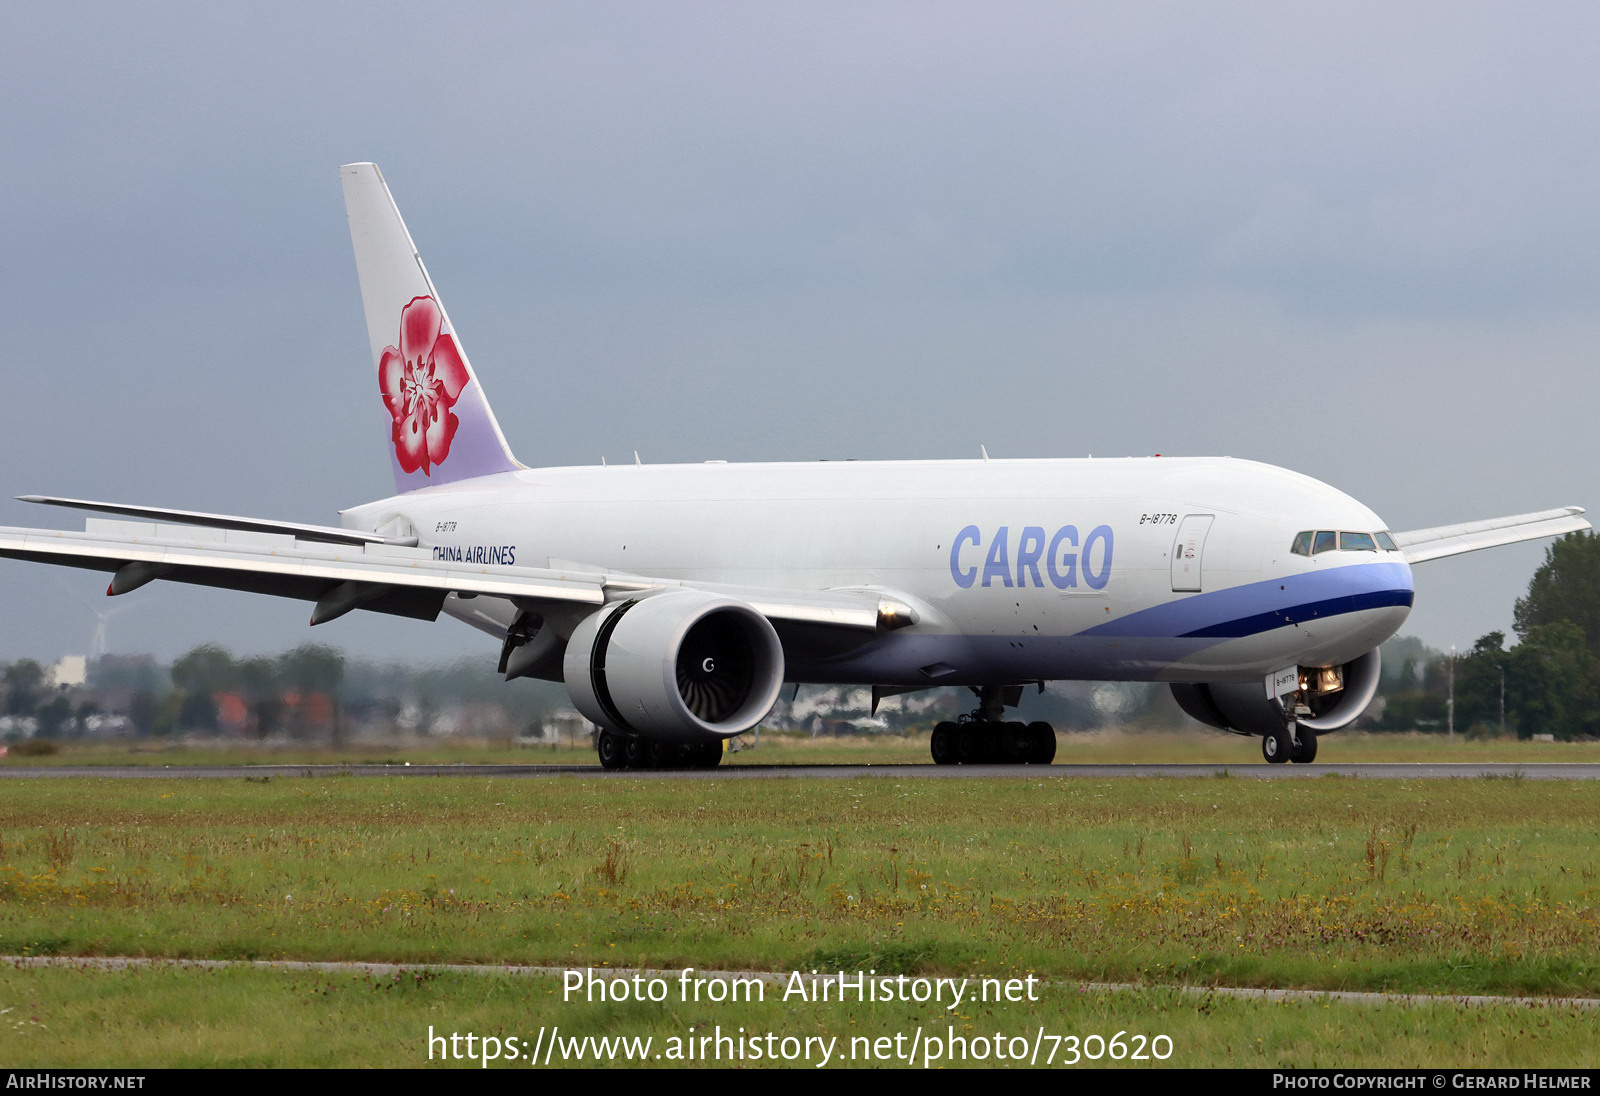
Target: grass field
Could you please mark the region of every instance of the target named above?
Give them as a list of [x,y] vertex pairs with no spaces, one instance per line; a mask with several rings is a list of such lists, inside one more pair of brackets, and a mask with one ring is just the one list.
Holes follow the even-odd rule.
[[[11,1066],[199,1067],[238,1066],[480,1067],[476,1061],[429,1061],[427,1034],[473,1033],[536,1044],[541,1026],[573,1036],[652,1038],[652,1051],[643,1064],[672,1065],[652,1055],[672,1052],[667,1040],[714,1031],[780,1032],[793,1038],[836,1039],[831,1065],[1000,1066],[991,1050],[975,1061],[974,1037],[1011,1039],[1046,1034],[1037,1064],[1058,1066],[1351,1068],[1393,1066],[1464,1068],[1593,1067],[1595,1013],[1563,1008],[1472,1008],[1446,1004],[1369,1006],[1320,1001],[1271,1004],[1153,989],[1130,993],[1050,992],[1036,1005],[980,1005],[953,1011],[925,1005],[764,1003],[738,1006],[563,1003],[557,980],[449,973],[392,977],[251,970],[0,970],[0,1021],[0,1055]],[[869,1061],[855,1040],[901,1036],[903,1053],[919,1027],[925,1035],[968,1039],[967,1058],[929,1057],[927,1046],[912,1060]],[[1112,1060],[1091,1037],[1107,1043],[1120,1032],[1124,1043],[1143,1035],[1146,1061]],[[1157,1034],[1172,1040],[1164,1060],[1149,1052]],[[528,1064],[490,1061],[493,1068]]]
[[[1171,1064],[1596,1064],[1593,1012],[1289,1005],[1175,998],[1169,983],[1600,997],[1600,799],[1587,784],[1519,780],[1365,781],[1332,776],[1283,784],[1232,779],[737,781],[406,779],[74,780],[8,783],[0,808],[0,953],[326,959],[962,974],[1150,984],[1142,994],[1105,999],[1065,992],[961,1023],[1164,1031],[1185,1049]],[[1,1007],[34,1017],[0,1029],[7,1062],[117,1063],[133,1039],[163,1062],[362,1061],[364,1032],[374,1060],[416,1065],[427,1023],[510,1032],[551,1021],[589,1032],[649,1033],[695,1022],[656,1005],[564,1005],[529,981],[442,975],[380,990],[347,976],[10,970],[0,980]],[[898,1029],[931,1012],[862,1005],[849,1015],[770,1004],[729,1008],[737,1023],[838,1031]],[[288,1025],[263,1052],[261,1024]]]

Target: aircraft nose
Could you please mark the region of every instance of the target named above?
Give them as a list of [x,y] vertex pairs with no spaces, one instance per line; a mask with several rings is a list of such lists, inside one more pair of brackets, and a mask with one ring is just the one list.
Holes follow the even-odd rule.
[[1409,611],[1414,599],[1414,580],[1410,564],[1397,554],[1395,558],[1368,565],[1345,568],[1348,585],[1347,597],[1353,602],[1352,609],[1402,607]]
[[1414,601],[1415,587],[1410,565],[1402,557],[1370,565],[1348,568],[1349,587],[1342,599],[1353,631],[1364,635],[1370,639],[1380,635],[1385,639],[1399,631],[1408,617]]

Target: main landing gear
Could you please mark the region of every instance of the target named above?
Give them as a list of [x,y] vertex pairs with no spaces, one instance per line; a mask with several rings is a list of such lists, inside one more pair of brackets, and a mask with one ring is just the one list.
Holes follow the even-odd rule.
[[1262,751],[1264,759],[1270,764],[1282,764],[1288,762],[1307,764],[1313,762],[1317,753],[1317,738],[1315,730],[1295,721],[1289,721],[1281,728],[1262,737]]
[[637,735],[620,733],[602,728],[597,736],[596,745],[599,762],[605,770],[635,769],[708,769],[717,767],[722,759],[723,747],[720,741],[685,744],[667,742]]
[[972,690],[979,696],[979,707],[954,722],[940,722],[934,729],[930,744],[931,759],[938,765],[965,764],[1050,764],[1055,756],[1057,743],[1053,726],[1044,722],[1003,721],[1004,707],[1015,704],[1020,697],[1020,687],[986,686]]

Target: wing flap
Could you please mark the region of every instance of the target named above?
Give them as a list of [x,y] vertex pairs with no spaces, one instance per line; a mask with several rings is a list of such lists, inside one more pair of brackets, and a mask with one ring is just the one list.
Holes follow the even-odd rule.
[[1592,529],[1591,523],[1579,516],[1585,512],[1582,507],[1572,506],[1557,509],[1499,518],[1403,532],[1392,534],[1395,544],[1401,548],[1410,565],[1484,549]]

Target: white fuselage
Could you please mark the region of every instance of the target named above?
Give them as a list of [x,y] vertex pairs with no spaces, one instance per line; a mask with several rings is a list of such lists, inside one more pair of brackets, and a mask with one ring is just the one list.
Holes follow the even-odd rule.
[[[670,579],[774,589],[882,588],[912,605],[918,623],[841,649],[785,639],[788,680],[909,686],[1070,679],[1244,681],[1292,665],[1334,665],[1357,657],[1395,633],[1410,611],[1411,570],[1399,551],[1331,551],[1312,556],[1291,554],[1295,534],[1307,530],[1381,531],[1386,527],[1366,506],[1317,480],[1267,465],[1223,457],[611,466],[528,469],[415,491],[343,512],[345,527],[411,531],[440,558],[530,566],[583,566]],[[451,600],[445,611],[500,634],[515,612],[507,602]]]

